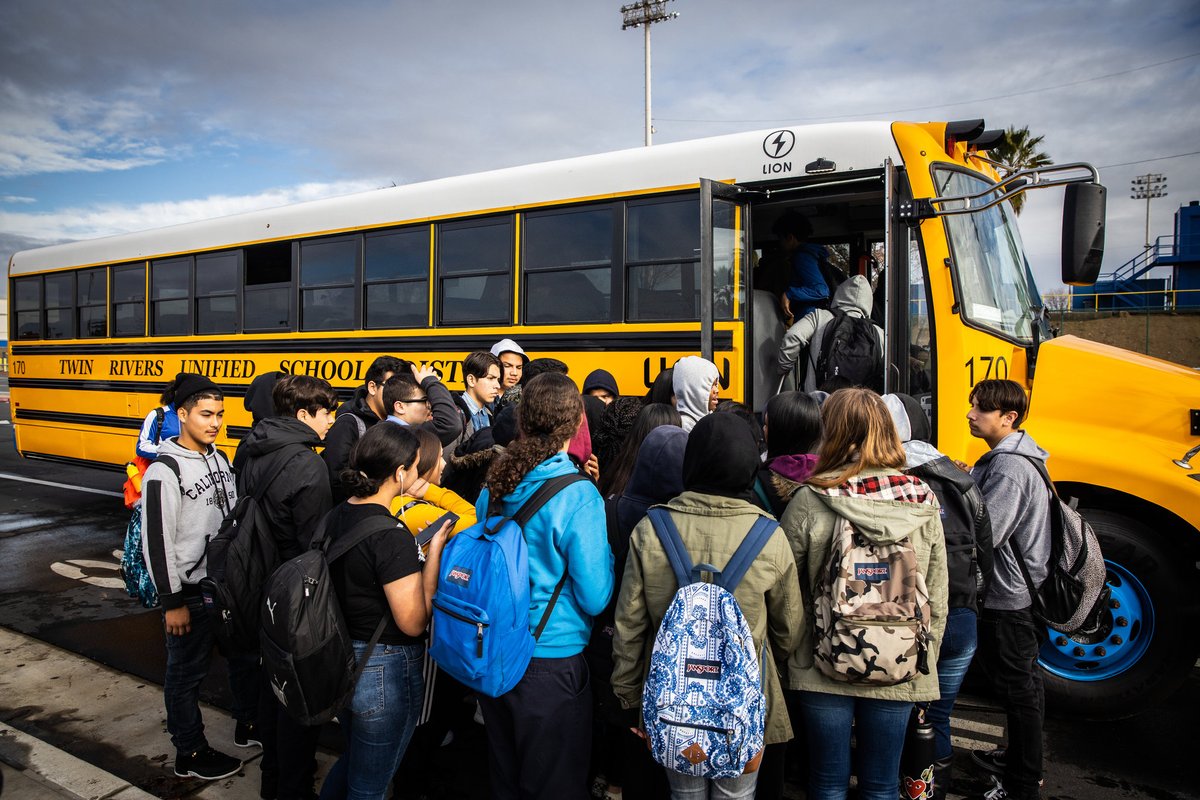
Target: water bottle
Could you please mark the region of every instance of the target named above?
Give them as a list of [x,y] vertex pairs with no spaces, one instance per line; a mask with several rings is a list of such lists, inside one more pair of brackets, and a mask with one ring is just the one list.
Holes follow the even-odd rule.
[[925,720],[925,709],[920,707],[910,720],[906,735],[901,763],[900,800],[931,800],[934,796],[934,779],[935,741],[933,725]]

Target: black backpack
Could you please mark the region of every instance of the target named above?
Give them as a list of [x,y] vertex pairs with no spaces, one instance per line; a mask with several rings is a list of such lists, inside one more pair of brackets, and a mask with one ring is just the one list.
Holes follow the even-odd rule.
[[258,491],[241,495],[223,520],[219,530],[206,544],[207,575],[199,581],[202,600],[213,621],[214,634],[224,654],[246,654],[258,652],[258,620],[263,587],[280,562],[277,544],[261,502],[271,485],[282,475],[284,464],[304,446],[299,444],[277,450],[263,474],[268,476]]
[[385,627],[387,618],[381,618],[370,640],[367,651],[357,666],[352,642],[331,577],[329,565],[372,535],[401,526],[392,516],[374,515],[359,523],[332,543],[325,537],[329,519],[328,513],[315,532],[310,550],[284,563],[272,574],[264,592],[259,616],[262,663],[274,694],[293,719],[305,726],[323,724],[337,714],[350,700],[356,684]]
[[990,519],[982,494],[972,477],[945,455],[904,471],[908,474],[921,478],[933,491],[941,506],[941,518],[946,545],[949,592],[948,604],[950,608],[966,607],[978,612],[978,606],[993,573],[992,535]]
[[884,388],[884,363],[882,351],[875,325],[869,318],[848,314],[842,309],[832,310],[832,319],[826,324],[819,354],[815,362],[815,376],[817,389],[821,387],[827,380],[835,376],[847,379],[855,386],[864,386],[881,393]]

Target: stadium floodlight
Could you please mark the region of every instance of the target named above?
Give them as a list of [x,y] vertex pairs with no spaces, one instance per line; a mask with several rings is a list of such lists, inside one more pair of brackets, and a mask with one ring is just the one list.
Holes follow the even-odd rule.
[[1139,176],[1131,180],[1131,199],[1146,199],[1145,250],[1150,250],[1150,199],[1167,196],[1167,183],[1165,175],[1151,173]]
[[651,24],[677,18],[679,13],[666,11],[668,3],[673,0],[642,0],[620,7],[623,21],[621,30],[642,27],[644,32],[645,82],[645,146],[650,146],[652,138],[651,109],[651,59],[650,28]]

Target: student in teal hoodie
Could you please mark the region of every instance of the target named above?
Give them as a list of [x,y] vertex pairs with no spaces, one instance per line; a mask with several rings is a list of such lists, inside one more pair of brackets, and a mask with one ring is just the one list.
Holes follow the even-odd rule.
[[[582,480],[566,487],[548,501],[524,527],[531,585],[530,630],[535,630],[561,579],[565,578],[551,614],[538,640],[529,668],[515,688],[497,698],[480,698],[488,741],[491,796],[499,800],[522,798],[585,798],[591,739],[592,703],[589,676],[582,651],[591,634],[592,618],[606,607],[613,587],[613,557],[607,540],[604,502],[592,483]],[[577,471],[566,451],[583,418],[583,400],[573,381],[565,375],[544,372],[524,386],[518,412],[519,437],[492,464],[476,507],[480,520],[489,512],[511,515],[548,480]]]

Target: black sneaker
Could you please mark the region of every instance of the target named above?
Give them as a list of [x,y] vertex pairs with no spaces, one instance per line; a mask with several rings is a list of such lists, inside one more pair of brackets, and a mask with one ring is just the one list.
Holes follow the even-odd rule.
[[1006,748],[1001,747],[991,750],[971,750],[971,759],[978,765],[984,769],[994,774],[1003,775],[1006,767]]
[[233,758],[210,747],[206,747],[198,751],[190,753],[177,753],[174,771],[178,777],[194,777],[206,780],[214,780],[228,777],[235,774],[241,769],[242,763],[239,759]]
[[236,746],[244,748],[255,746],[261,747],[261,740],[258,738],[256,726],[253,722],[248,723],[238,722],[235,727],[234,742]]

